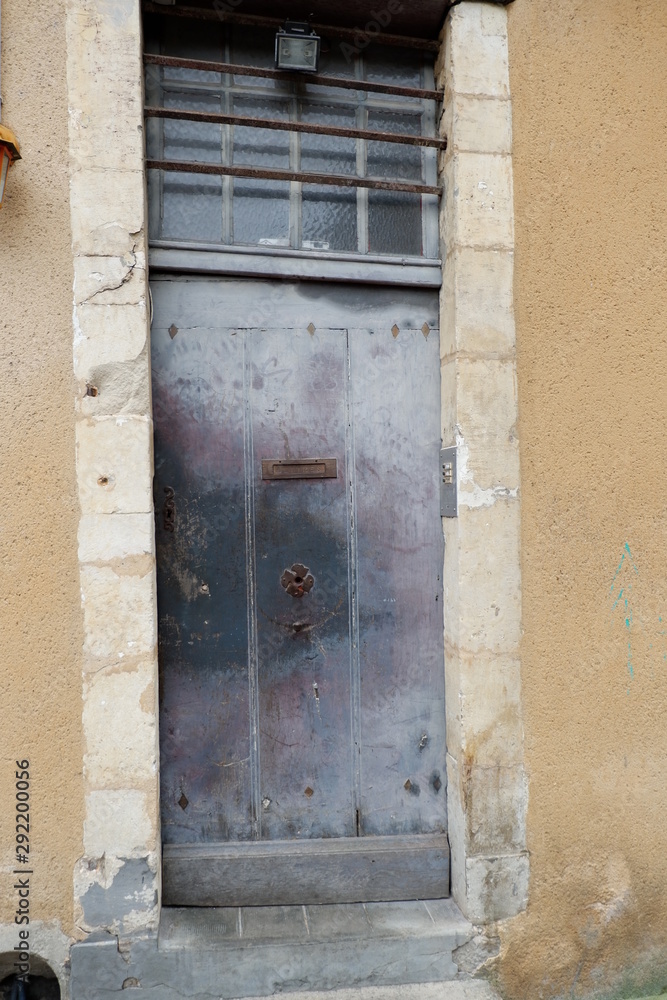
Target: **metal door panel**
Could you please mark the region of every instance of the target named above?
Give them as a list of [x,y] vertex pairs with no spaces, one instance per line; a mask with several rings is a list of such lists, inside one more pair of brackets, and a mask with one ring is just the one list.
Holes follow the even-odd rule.
[[[186,302],[175,311],[182,325],[176,333],[157,323],[152,334],[154,411],[156,455],[155,488],[160,636],[161,762],[163,839],[169,843],[250,838],[250,807],[247,609],[245,551],[243,442],[244,438],[242,347],[240,338],[200,328],[186,329],[180,315],[187,315]],[[164,509],[171,498],[174,512],[172,530],[165,526]]]
[[[261,820],[262,840],[354,835],[354,809],[351,773],[350,668],[348,593],[347,508],[345,485],[347,350],[345,330],[319,330],[311,334],[304,330],[246,331],[251,367],[250,411],[252,420],[258,672]],[[338,479],[271,481],[262,480],[262,459],[329,457],[338,459]],[[312,589],[301,597],[290,596],[280,582],[283,572],[300,563],[315,577]]]
[[[203,893],[209,905],[280,902],[302,891],[316,901],[405,898],[411,884],[424,899],[446,886],[444,692],[441,574],[443,546],[438,505],[439,367],[436,296],[420,291],[195,278],[154,282],[153,373],[156,438],[156,495],[160,640],[162,808],[166,897],[171,904],[193,905]],[[335,459],[335,479],[263,479],[263,460]],[[301,875],[292,851],[301,841],[305,867],[311,854],[338,874],[331,886]],[[315,579],[312,589],[295,598],[283,586],[283,574],[297,564]],[[392,885],[391,866],[376,864],[377,838],[395,838],[396,880]],[[245,895],[233,872],[248,873],[254,850],[258,863]]]
[[440,445],[439,423],[440,395],[438,331],[373,332],[351,330],[350,337],[352,412],[354,431],[360,677],[361,785],[361,827],[364,835],[422,833],[444,831],[445,737],[442,593],[443,538],[439,514],[438,468],[433,459]]

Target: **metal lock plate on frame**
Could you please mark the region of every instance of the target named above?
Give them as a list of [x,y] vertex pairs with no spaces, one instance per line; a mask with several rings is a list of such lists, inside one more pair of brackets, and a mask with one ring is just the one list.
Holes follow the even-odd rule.
[[458,513],[457,506],[457,480],[456,447],[454,446],[440,450],[440,512],[442,517],[456,517]]

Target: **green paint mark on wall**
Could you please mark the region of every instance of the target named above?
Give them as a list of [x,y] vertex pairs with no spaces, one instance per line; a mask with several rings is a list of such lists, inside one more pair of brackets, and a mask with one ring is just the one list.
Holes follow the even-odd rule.
[[[637,627],[645,639],[649,662],[653,656],[654,643],[648,641],[649,637],[640,612],[635,615],[632,599],[632,583],[628,582],[628,572],[632,577],[640,575],[628,542],[625,542],[619,563],[613,576],[610,592],[612,600],[611,613],[612,619],[618,605],[622,602],[624,626],[627,631],[627,650],[626,669],[631,681],[635,675],[633,651],[633,642]],[[649,629],[655,639],[657,634],[661,639],[655,643],[663,651],[661,655],[661,664],[667,662],[667,629],[663,628]],[[658,624],[663,626],[663,616],[658,615]],[[653,677],[653,666],[649,663],[651,677]],[[633,602],[636,607],[636,594]]]

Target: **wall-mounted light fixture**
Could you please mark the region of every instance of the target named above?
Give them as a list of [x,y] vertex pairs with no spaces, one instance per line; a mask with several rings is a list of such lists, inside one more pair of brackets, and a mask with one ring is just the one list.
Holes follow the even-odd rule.
[[275,64],[278,69],[294,71],[317,72],[319,60],[321,39],[316,33],[312,31],[308,23],[286,20],[284,27],[277,32],[275,42]]
[[14,134],[10,129],[0,125],[0,209],[2,205],[8,172],[10,167],[16,160],[21,159],[19,144]]

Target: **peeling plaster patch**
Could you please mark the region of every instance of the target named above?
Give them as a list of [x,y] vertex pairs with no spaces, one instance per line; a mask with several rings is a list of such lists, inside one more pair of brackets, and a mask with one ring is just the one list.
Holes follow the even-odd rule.
[[510,489],[503,487],[495,487],[491,489],[484,490],[477,486],[475,486],[472,492],[464,491],[460,491],[458,499],[459,506],[472,508],[493,506],[498,499],[517,499],[518,495],[518,488]]
[[[456,432],[458,484],[458,501],[459,507],[477,508],[482,507],[491,507],[499,500],[517,499],[519,494],[518,487],[514,488],[499,486],[488,489],[481,488],[474,481],[472,473],[468,465],[470,454],[470,450],[457,425]],[[463,484],[470,483],[473,489],[464,489]]]
[[86,338],[81,328],[78,317],[78,312],[76,303],[74,303],[73,308],[72,322],[73,326],[73,351],[74,359],[76,359],[79,348],[85,343]]
[[121,859],[104,855],[98,859],[86,857],[79,859],[74,870],[74,877],[75,895],[80,898],[87,893],[91,886],[98,884],[105,890],[111,886],[123,863]]
[[103,926],[119,931],[126,932],[146,924],[146,912],[157,908],[157,894],[155,878],[155,872],[151,866],[149,856],[138,859],[117,859],[116,873],[112,879],[105,879],[106,885],[94,880],[80,898],[83,915],[82,923],[84,928]]
[[470,450],[464,439],[459,427],[457,425],[456,430],[457,460],[457,467],[459,480],[459,484],[466,482],[473,482],[472,475],[468,467],[470,454]]

